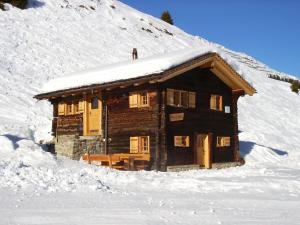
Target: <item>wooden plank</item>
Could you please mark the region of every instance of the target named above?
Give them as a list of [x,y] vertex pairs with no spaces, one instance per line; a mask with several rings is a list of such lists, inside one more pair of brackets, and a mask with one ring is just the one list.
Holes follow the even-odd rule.
[[171,113],[173,114],[169,114],[169,119],[171,122],[180,121],[184,120],[184,113]]

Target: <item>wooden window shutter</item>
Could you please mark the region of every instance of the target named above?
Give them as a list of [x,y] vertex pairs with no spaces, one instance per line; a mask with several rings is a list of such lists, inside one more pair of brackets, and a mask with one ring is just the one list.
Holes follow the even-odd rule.
[[65,115],[65,104],[63,103],[59,103],[58,106],[58,115]]
[[136,93],[130,93],[129,96],[129,108],[139,107],[138,106],[138,94]]
[[182,138],[181,137],[183,136],[174,136],[174,146],[178,146],[178,147],[182,145]]
[[170,106],[174,105],[174,90],[172,89],[167,89],[167,105],[172,105]]
[[230,146],[230,137],[223,137],[223,146]]
[[223,100],[222,96],[218,96],[219,99],[218,104],[219,102],[218,109],[219,111],[223,111]]
[[196,92],[189,92],[189,107],[191,108],[195,108],[196,106]]
[[137,137],[130,137],[130,153],[138,153],[139,151],[139,138]]
[[189,136],[184,137],[185,139],[185,146],[188,147],[190,146],[190,141]]
[[214,110],[216,110],[216,96],[215,95],[211,95],[210,102],[210,108]]

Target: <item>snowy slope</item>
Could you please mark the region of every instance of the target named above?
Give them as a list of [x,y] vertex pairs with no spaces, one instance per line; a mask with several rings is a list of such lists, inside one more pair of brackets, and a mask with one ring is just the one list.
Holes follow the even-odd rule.
[[[300,151],[299,147],[300,133],[300,97],[290,91],[289,84],[267,78],[269,73],[289,76],[272,69],[244,53],[238,53],[198,37],[192,36],[177,28],[136,10],[118,1],[108,0],[31,0],[31,7],[26,10],[12,8],[8,11],[0,11],[0,104],[0,215],[0,224],[92,224],[121,224],[112,217],[117,213],[125,224],[136,224],[135,217],[143,224],[196,224],[199,220],[206,224],[297,224],[300,220],[296,210],[300,208]],[[240,168],[233,168],[225,170],[195,171],[178,173],[135,172],[125,173],[88,166],[83,163],[54,157],[42,151],[37,144],[40,140],[50,138],[51,122],[51,106],[46,102],[37,102],[31,97],[40,92],[44,83],[52,78],[65,76],[71,73],[130,59],[133,46],[138,48],[140,58],[190,48],[213,49],[227,59],[259,92],[252,97],[243,97],[239,103],[239,122],[241,150],[246,160],[246,165]],[[100,211],[106,212],[94,218],[90,216]],[[83,219],[82,215],[87,215],[89,219]],[[106,207],[100,205],[102,200]],[[197,203],[192,199],[200,199]]]

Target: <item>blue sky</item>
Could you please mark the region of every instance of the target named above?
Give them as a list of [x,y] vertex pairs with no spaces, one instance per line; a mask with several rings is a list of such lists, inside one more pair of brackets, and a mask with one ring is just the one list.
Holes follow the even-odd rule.
[[247,53],[273,68],[300,77],[300,0],[212,0],[214,1],[206,0],[120,0],[123,2],[143,12],[159,17],[164,10],[169,10],[174,20],[175,25],[189,33],[200,36],[209,40],[223,45],[233,50]]

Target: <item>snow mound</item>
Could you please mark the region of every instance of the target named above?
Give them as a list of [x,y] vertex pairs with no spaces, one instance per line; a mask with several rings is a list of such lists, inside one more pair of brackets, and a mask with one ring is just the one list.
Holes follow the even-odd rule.
[[85,191],[86,189],[107,191],[111,189],[103,184],[94,167],[86,165],[78,165],[78,162],[72,162],[72,160],[61,158],[57,159],[53,155],[42,150],[40,146],[29,140],[8,136],[0,136],[1,145],[0,150],[0,188],[7,187],[11,188],[16,191],[26,188],[31,189],[37,193],[41,191],[51,192],[62,191]]

